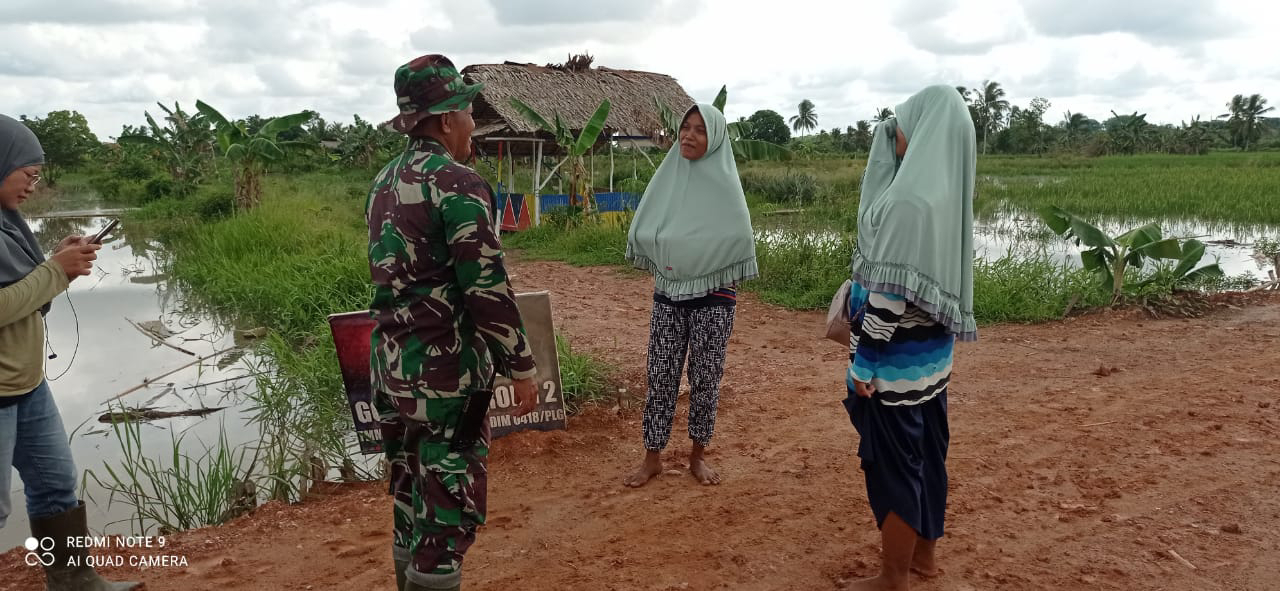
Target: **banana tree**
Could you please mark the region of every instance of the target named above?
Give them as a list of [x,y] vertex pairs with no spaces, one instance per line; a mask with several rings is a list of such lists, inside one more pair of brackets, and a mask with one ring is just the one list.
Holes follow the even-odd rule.
[[611,101],[604,99],[576,136],[558,112],[554,113],[551,121],[517,98],[511,97],[510,104],[515,108],[529,121],[544,131],[552,135],[556,142],[567,154],[548,174],[544,186],[562,165],[569,163],[570,169],[570,206],[577,206],[581,197],[581,206],[589,209],[591,197],[594,193],[591,176],[587,169],[585,155],[593,148],[602,132],[611,109]]
[[310,143],[297,141],[279,141],[279,135],[283,132],[298,128],[309,121],[315,114],[307,111],[269,119],[256,133],[250,134],[243,122],[232,122],[217,110],[202,101],[197,100],[197,109],[215,125],[219,148],[232,164],[236,203],[239,209],[248,209],[257,205],[261,198],[261,179],[269,165],[284,160],[287,151],[312,148]]
[[[791,151],[784,147],[770,142],[750,138],[750,125],[746,120],[728,123],[728,134],[735,157],[741,161],[762,160],[789,160],[792,156]],[[677,114],[658,98],[655,95],[655,106],[667,136],[674,142],[678,137],[678,131],[683,119],[683,114]],[[723,113],[727,102],[727,86],[722,86],[712,104]]]
[[166,126],[161,126],[148,112],[144,112],[150,133],[125,133],[116,140],[123,146],[140,146],[152,149],[167,165],[173,180],[180,182],[198,183],[208,169],[213,153],[214,133],[209,119],[202,114],[189,115],[176,103],[172,110],[163,104],[156,103],[165,113]]
[[[1170,273],[1171,284],[1175,287],[1194,283],[1200,280],[1218,278],[1225,275],[1218,263],[1197,267],[1206,254],[1206,245],[1197,239],[1188,239],[1181,242],[1180,248],[1181,252],[1176,264]],[[1159,277],[1154,277],[1141,282],[1137,287],[1142,287],[1158,281]]]
[[1083,267],[1098,276],[1101,288],[1111,291],[1113,305],[1124,297],[1126,276],[1129,271],[1141,270],[1146,263],[1162,260],[1178,261],[1173,272],[1175,285],[1201,278],[1221,276],[1222,272],[1217,263],[1197,268],[1205,252],[1204,244],[1193,239],[1164,238],[1158,224],[1148,224],[1112,238],[1098,228],[1075,215],[1055,206],[1050,206],[1040,211],[1040,215],[1045,224],[1060,236],[1088,249],[1080,253]]

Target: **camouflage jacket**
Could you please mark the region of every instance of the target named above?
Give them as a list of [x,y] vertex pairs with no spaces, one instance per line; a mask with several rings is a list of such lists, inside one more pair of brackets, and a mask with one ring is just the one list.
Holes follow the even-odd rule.
[[366,204],[370,268],[375,291],[370,310],[376,323],[372,333],[371,386],[394,396],[422,398],[460,397],[490,385],[495,370],[516,380],[534,376],[536,367],[504,265],[498,232],[493,220],[493,195],[490,186],[473,170],[454,161],[444,147],[432,139],[412,138],[405,152],[387,164],[379,174]]

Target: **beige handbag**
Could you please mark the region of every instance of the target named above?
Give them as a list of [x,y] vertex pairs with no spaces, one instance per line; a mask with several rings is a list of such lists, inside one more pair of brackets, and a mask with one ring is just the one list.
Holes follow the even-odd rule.
[[847,279],[835,293],[829,307],[826,323],[826,338],[830,339],[843,345],[847,345],[850,340],[849,300],[851,289],[851,280]]

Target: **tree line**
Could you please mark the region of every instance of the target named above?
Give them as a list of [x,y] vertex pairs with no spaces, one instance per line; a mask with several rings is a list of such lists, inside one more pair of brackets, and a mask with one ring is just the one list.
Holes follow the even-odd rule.
[[[1090,156],[1145,153],[1204,154],[1213,149],[1280,149],[1280,118],[1265,116],[1274,110],[1260,94],[1236,95],[1224,105],[1226,112],[1206,122],[1196,116],[1177,125],[1150,123],[1145,113],[1136,112],[1125,114],[1111,111],[1110,116],[1100,121],[1082,113],[1065,112],[1059,121],[1046,121],[1052,103],[1038,96],[1023,106],[1011,104],[999,82],[987,80],[975,89],[957,85],[956,90],[966,100],[973,122],[981,153],[1021,154],[1074,153]],[[879,108],[871,117],[844,128],[819,128],[817,108],[812,101],[805,99],[797,105],[796,114],[787,119],[774,110],[760,110],[748,117],[739,119],[747,137],[789,146],[799,154],[826,153],[864,153],[870,150],[873,125],[894,115],[888,107]]]

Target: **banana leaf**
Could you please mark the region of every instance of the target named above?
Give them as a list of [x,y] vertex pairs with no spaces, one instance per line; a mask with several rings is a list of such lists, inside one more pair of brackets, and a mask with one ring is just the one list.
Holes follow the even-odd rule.
[[306,112],[300,112],[293,114],[274,118],[269,121],[258,131],[257,136],[261,138],[265,138],[273,140],[281,133],[301,126],[311,120],[313,114]]
[[248,145],[251,153],[269,161],[273,161],[278,160],[284,157],[284,152],[272,141],[262,137],[256,137],[249,141]]
[[1174,270],[1175,277],[1180,278],[1189,274],[1202,259],[1205,253],[1206,249],[1205,245],[1197,239],[1188,239],[1182,246],[1178,264]]
[[248,148],[246,144],[242,143],[230,145],[226,150],[225,154],[228,159],[234,162],[242,161],[248,154]]
[[228,119],[217,110],[200,100],[196,100],[196,104],[198,111],[210,119],[220,131],[224,129],[235,127]]
[[515,97],[511,97],[508,102],[524,117],[529,121],[544,131],[556,135],[557,131],[542,115],[522,101]]
[[1184,256],[1182,247],[1177,238],[1169,238],[1147,243],[1139,247],[1133,249],[1132,253],[1154,259],[1180,260]]
[[1064,238],[1068,238],[1071,227],[1070,222],[1072,216],[1060,208],[1053,206],[1048,206],[1043,208],[1038,212],[1043,222],[1054,232],[1058,235]]
[[584,155],[594,146],[602,132],[611,109],[611,102],[605,98],[599,105],[580,133],[573,147],[573,153],[578,156]]
[[714,100],[712,104],[723,113],[727,103],[727,86],[722,86],[722,87]]
[[1092,247],[1101,247],[1110,248],[1116,246],[1115,242],[1097,227],[1073,215],[1070,218],[1070,224],[1071,232],[1079,242],[1085,246]]

